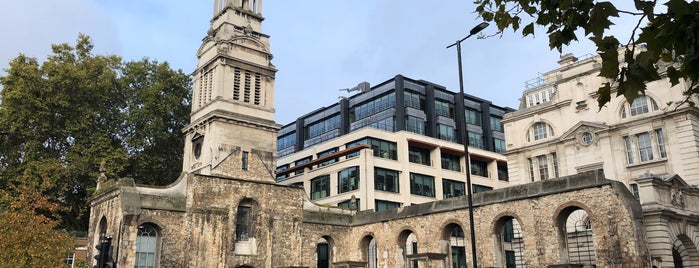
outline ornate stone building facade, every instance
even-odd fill
[[[474,217],[476,232],[477,252],[470,252],[467,199],[462,197],[447,199],[379,212],[349,210],[317,205],[309,201],[302,188],[274,184],[276,132],[280,127],[273,122],[273,93],[274,71],[267,36],[261,32],[261,0],[216,0],[211,28],[198,53],[200,63],[196,72],[191,123],[185,130],[187,136],[182,176],[174,183],[166,187],[136,186],[131,179],[114,180],[101,177],[91,202],[88,256],[95,256],[95,245],[104,237],[111,235],[113,243],[111,254],[119,267],[464,267],[474,267],[470,260],[474,253],[479,259],[478,267],[542,267],[573,264],[601,267],[650,267],[651,262],[640,204],[623,183],[604,179],[604,173],[596,171],[474,194]],[[695,207],[699,201],[696,192],[679,189],[678,180],[649,177],[640,184],[639,191],[665,194],[654,189],[659,187],[672,195],[664,200],[677,206]],[[373,154],[371,147],[361,147],[359,154]],[[696,248],[685,246],[686,252],[696,252]]]
[[[645,95],[640,96],[629,104],[623,96],[614,98],[599,110],[597,106],[597,89],[608,80],[598,76],[601,66],[598,56],[587,56],[579,59],[571,55],[564,55],[559,62],[560,68],[544,73],[539,79],[531,81],[523,94],[519,110],[506,115],[503,121],[508,144],[506,153],[510,178],[524,182],[532,182],[599,169],[603,170],[606,177],[624,183],[636,196],[642,205],[647,226],[649,247],[657,267],[699,267],[699,217],[699,204],[688,202],[684,198],[695,199],[699,190],[696,186],[699,182],[699,109],[688,105],[676,105],[687,98],[681,93],[689,85],[684,81],[673,87],[667,78],[648,83]]]

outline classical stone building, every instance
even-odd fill
[[[629,104],[623,96],[614,98],[600,110],[597,106],[597,89],[608,80],[599,76],[601,61],[598,56],[586,56],[579,59],[571,55],[563,55],[559,61],[560,67],[545,73],[527,85],[518,111],[506,115],[503,121],[508,144],[506,153],[510,177],[514,180],[535,182],[597,169],[603,170],[606,177],[624,183],[635,195],[642,205],[647,228],[649,246],[657,267],[699,267],[699,204],[687,200],[697,196],[699,179],[699,108],[679,104],[687,97],[681,94],[688,84],[684,81],[673,87],[667,78],[648,83],[645,95],[640,96]]]
[[[544,267],[574,264],[601,267],[650,267],[651,260],[646,244],[646,236],[640,204],[622,183],[606,179],[600,170],[473,194],[476,252],[470,250],[468,202],[463,196],[378,212],[349,210],[316,205],[308,199],[302,188],[280,185],[274,182],[276,132],[280,127],[273,122],[273,91],[274,71],[267,36],[261,33],[261,0],[216,0],[212,25],[198,53],[200,63],[196,73],[191,123],[185,130],[187,136],[183,173],[174,184],[164,187],[137,186],[128,178],[115,180],[101,176],[91,201],[88,256],[95,256],[95,245],[104,237],[112,237],[114,247],[110,252],[119,267],[467,267],[472,267],[471,256],[478,256],[478,267]],[[649,177],[639,186],[641,192],[652,192],[657,186],[673,195],[663,200],[691,207],[699,202],[696,192],[675,190],[679,180]],[[367,146],[358,148],[360,155],[374,154]],[[697,250],[685,246],[686,252],[692,252]]]
[[[284,126],[278,134],[277,183],[303,187],[313,201],[321,204],[348,208],[353,204],[360,210],[372,209],[377,211],[466,195],[466,162],[470,167],[473,193],[519,184],[510,181],[507,175],[506,158],[500,153],[505,151],[505,139],[501,120],[505,113],[515,111],[510,108],[496,106],[486,100],[467,95],[462,103],[458,98],[459,94],[450,91],[442,86],[423,80],[416,80],[399,75],[371,88],[367,82],[360,83],[357,88],[360,92],[350,97],[340,99],[338,103],[317,109]],[[459,133],[462,128],[459,116],[466,114],[468,132],[469,158],[464,157],[464,140]],[[370,147],[374,154],[362,154],[356,151],[362,145]]]

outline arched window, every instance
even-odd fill
[[[371,236],[365,236],[362,240],[362,252],[364,253],[368,268],[376,268],[378,267],[377,248],[376,242],[374,238]]]
[[[590,218],[587,212],[581,208],[577,207],[571,207],[562,211],[558,218],[558,223],[560,230],[563,253],[562,258],[571,264],[579,264],[595,266],[596,260],[595,245],[592,230],[592,226]]]
[[[528,132],[527,139],[528,142],[540,140],[552,137],[555,135],[554,131],[552,127],[546,123],[542,122],[537,122],[532,126]]]
[[[332,253],[333,241],[331,237],[323,236],[318,242],[316,247],[317,259],[317,268],[329,268],[332,258]]]
[[[638,96],[630,105],[628,102],[624,103],[620,112],[620,117],[625,118],[629,115],[633,117],[638,115],[645,114],[650,112],[660,110],[655,100],[647,96]]]
[[[451,258],[452,268],[467,268],[466,258],[465,237],[463,229],[457,224],[452,223],[447,226],[444,231],[443,235],[444,239],[448,239],[448,246],[449,254]]]
[[[500,267],[513,268],[522,268],[526,267],[524,256],[524,243],[520,225],[514,217],[506,216],[498,220],[495,226],[496,236],[497,237],[496,244],[499,248],[495,249],[499,256],[498,261]]]
[[[158,267],[159,259],[159,250],[160,238],[156,226],[147,223],[139,226],[137,232],[135,263],[135,268],[153,268]]]
[[[400,233],[398,240],[399,246],[402,250],[404,259],[408,264],[408,268],[418,268],[418,260],[411,260],[410,255],[418,254],[418,243],[416,235],[412,231],[408,230],[405,230]]]

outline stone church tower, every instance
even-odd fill
[[[274,123],[274,81],[276,70],[271,62],[272,56],[269,43],[269,36],[262,33],[261,26],[263,20],[260,0],[215,0],[214,13],[210,28],[197,53],[198,64],[194,74],[191,121],[189,125],[185,127],[186,139],[184,151],[183,172],[207,175],[220,175],[242,177],[252,180],[274,182],[273,171],[275,167],[276,136],[279,126]]]

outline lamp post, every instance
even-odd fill
[[[457,49],[459,80],[459,87],[460,89],[458,97],[462,108],[460,112],[461,128],[461,135],[463,139],[464,151],[466,166],[465,172],[466,172],[467,185],[468,203],[471,243],[472,267],[477,268],[477,261],[476,246],[474,222],[473,209],[472,189],[470,169],[470,165],[468,145],[468,132],[466,131],[465,104],[464,99],[465,97],[463,85],[462,63],[461,56],[461,42],[484,29],[489,25],[487,22],[482,22],[470,30],[469,35],[457,41],[453,44],[446,47],[449,48],[456,45]]]

